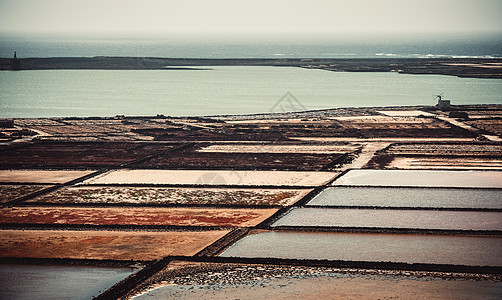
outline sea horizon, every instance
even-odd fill
[[[498,34],[467,34],[451,36],[433,35],[397,35],[378,37],[362,36],[328,37],[322,38],[316,37],[309,40],[293,39],[261,40],[255,41],[248,39],[231,39],[211,40],[191,38],[157,37],[148,36],[142,37],[108,36],[59,36],[29,35],[25,36],[0,33],[0,57],[8,58],[13,56],[14,51],[22,58],[117,56],[134,57],[193,58],[346,58],[502,58],[502,37]]]

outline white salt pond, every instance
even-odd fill
[[[108,172],[102,175],[83,182],[89,184],[175,184],[198,185],[245,185],[262,186],[266,185],[281,186],[312,186],[325,184],[335,177],[336,173],[332,172],[312,172],[290,171],[248,171],[214,170],[162,170],[147,169],[143,170],[117,170]]]
[[[138,269],[132,268],[128,268],[85,266],[66,266],[44,265],[4,264],[0,264],[0,299],[91,299],[97,296],[121,280],[136,272]]]
[[[390,228],[423,229],[464,230],[502,230],[502,212],[457,211],[415,210],[375,209],[343,209],[321,208],[293,208],[288,213],[272,224],[272,227],[283,226],[303,226],[326,227],[346,227],[369,228]]]
[[[477,266],[502,266],[502,237],[433,235],[401,234],[343,233],[331,233],[270,231],[255,234],[243,238],[223,252],[220,256],[227,257],[302,259],[358,261],[386,262],[419,263],[464,265]]]
[[[413,187],[459,187],[482,188],[502,188],[502,172],[492,171],[450,171],[428,170],[351,170],[335,181],[332,185],[339,186],[390,186]]]
[[[396,207],[416,207],[439,208],[479,208],[502,209],[502,190],[492,189],[459,189],[437,188],[390,188],[368,187],[335,187],[325,189],[306,204],[312,206],[353,206]]]

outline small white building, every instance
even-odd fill
[[[444,109],[449,109],[451,107],[450,104],[450,100],[439,100],[438,103],[438,108],[443,110]]]
[[[438,108],[442,110],[446,110],[451,108],[450,104],[450,100],[446,100],[442,99],[442,95],[438,95],[439,100],[438,101],[438,105],[437,103]]]

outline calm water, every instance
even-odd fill
[[[260,42],[255,40],[246,42],[216,41],[211,42],[207,41],[168,39],[164,37],[136,37],[122,38],[114,36],[113,38],[101,37],[60,37],[35,35],[29,36],[15,36],[4,34],[0,37],[0,57],[11,57],[15,50],[22,57],[63,57],[86,56],[180,57],[195,58],[345,58],[403,57],[407,58],[428,57],[502,57],[502,40],[500,34],[470,34],[461,36],[441,35],[436,36],[426,35],[354,36],[349,38],[335,37],[326,37],[322,40],[307,42]]]
[[[99,295],[119,281],[134,273],[136,270],[132,268],[118,268],[83,266],[66,266],[32,265],[0,264],[0,299],[90,299]]]
[[[245,257],[305,259],[321,259],[336,260],[420,263],[471,265],[478,266],[502,266],[502,237],[465,236],[421,235],[382,234],[338,233],[289,232],[263,232],[243,238],[220,255],[224,257]]]
[[[502,188],[502,172],[494,171],[441,171],[421,170],[417,171],[411,170],[352,170],[335,181],[332,185],[365,186],[390,186],[413,187],[459,187],[482,188]]]
[[[292,208],[288,213],[272,224],[272,227],[279,226],[307,226],[330,227],[385,228],[435,229],[452,230],[502,230],[502,213],[498,212],[454,211],[417,210],[367,209],[342,209],[320,208]]]
[[[454,189],[436,188],[432,189],[422,188],[389,188],[367,187],[336,187],[325,189],[308,203],[309,206],[366,206],[389,207],[421,207],[444,208],[483,208],[502,209],[502,190],[474,189]]]
[[[405,75],[393,73],[350,73],[282,67],[236,67],[216,67],[212,70],[152,70],[148,71],[70,70],[50,70],[10,72],[0,72],[0,117],[114,116],[118,114],[131,115],[151,115],[162,114],[171,116],[264,113],[326,108],[403,105],[434,105],[433,95],[443,92],[455,104],[502,104],[502,79],[471,79],[434,75]],[[294,105],[276,105],[288,91],[299,101],[293,101]]]

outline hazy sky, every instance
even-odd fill
[[[502,0],[308,0],[304,1],[280,0],[210,0],[51,0],[0,0],[0,32],[15,32],[25,34],[47,33],[78,34],[114,34],[127,35],[148,34],[179,37],[201,35],[210,36],[259,37],[317,35],[328,35],[388,33],[445,33],[502,32]]]

